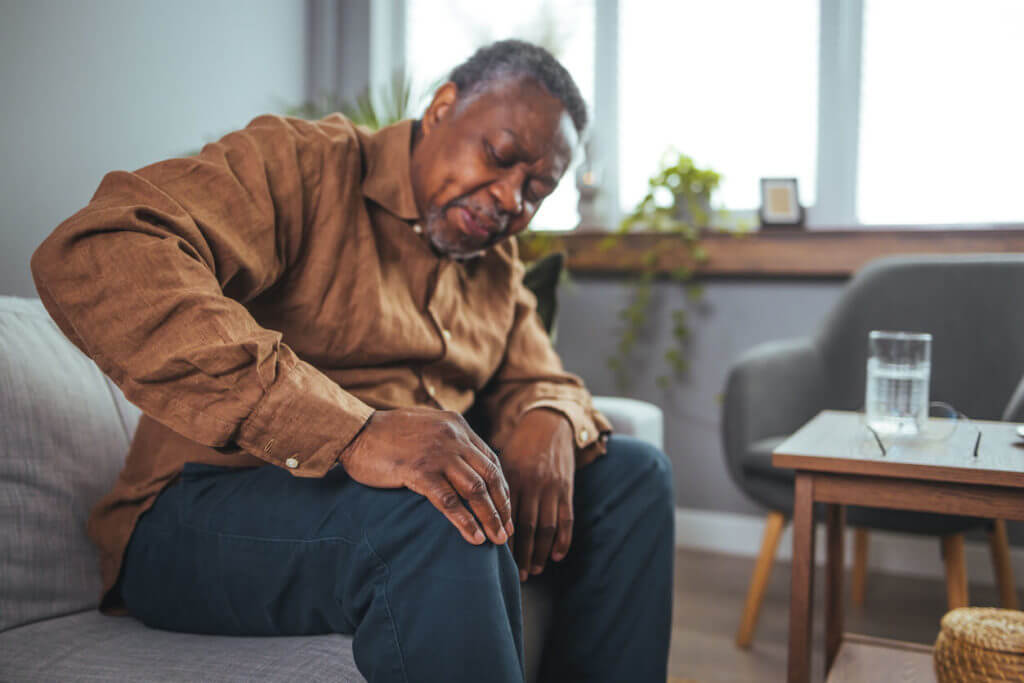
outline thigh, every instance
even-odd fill
[[[660,449],[643,440],[624,435],[612,434],[608,441],[606,453],[577,471],[574,483],[574,512],[578,531],[584,533],[600,520],[631,510],[641,510],[653,504],[663,504],[672,499],[672,474],[670,460]]]
[[[409,491],[372,489],[350,479],[340,467],[321,479],[297,478],[274,466],[244,469],[187,464],[179,480],[161,493],[153,507],[141,517],[125,554],[120,589],[129,611],[151,626],[182,631],[239,635],[296,635],[333,632],[351,634],[372,600],[375,578],[383,574],[382,563],[367,543],[367,520],[381,520],[419,497]]]

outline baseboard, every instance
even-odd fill
[[[759,551],[765,518],[758,516],[681,508],[676,508],[676,546],[733,555],[755,557]],[[873,531],[869,535],[868,570],[891,574],[942,579],[944,572],[938,539],[913,535]],[[967,541],[964,547],[970,582],[993,585],[994,581],[990,551],[986,543]],[[780,542],[776,559],[789,560],[792,555],[792,537],[791,528],[788,524]],[[1024,577],[1024,549],[1011,547],[1010,554],[1015,577]],[[818,523],[816,543],[816,562],[824,564],[824,526]],[[852,534],[847,533],[845,557],[848,565],[852,556]]]

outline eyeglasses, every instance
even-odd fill
[[[929,419],[934,418],[949,420],[952,428],[942,434],[936,432],[922,434],[914,439],[919,442],[940,442],[948,440],[958,428],[962,424],[974,430],[975,436],[973,442],[973,457],[978,458],[982,435],[981,431],[966,415],[950,404],[938,401],[929,403]],[[889,453],[879,433],[865,421],[864,426],[870,433],[884,458]]]

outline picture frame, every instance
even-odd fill
[[[764,228],[787,227],[800,227],[804,226],[805,212],[799,201],[798,182],[797,178],[760,178],[761,204],[759,211],[760,226]]]

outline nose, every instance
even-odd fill
[[[491,191],[501,209],[511,216],[518,216],[523,211],[522,192],[522,186],[525,179],[524,174],[517,170],[511,170],[493,183],[491,187]]]

